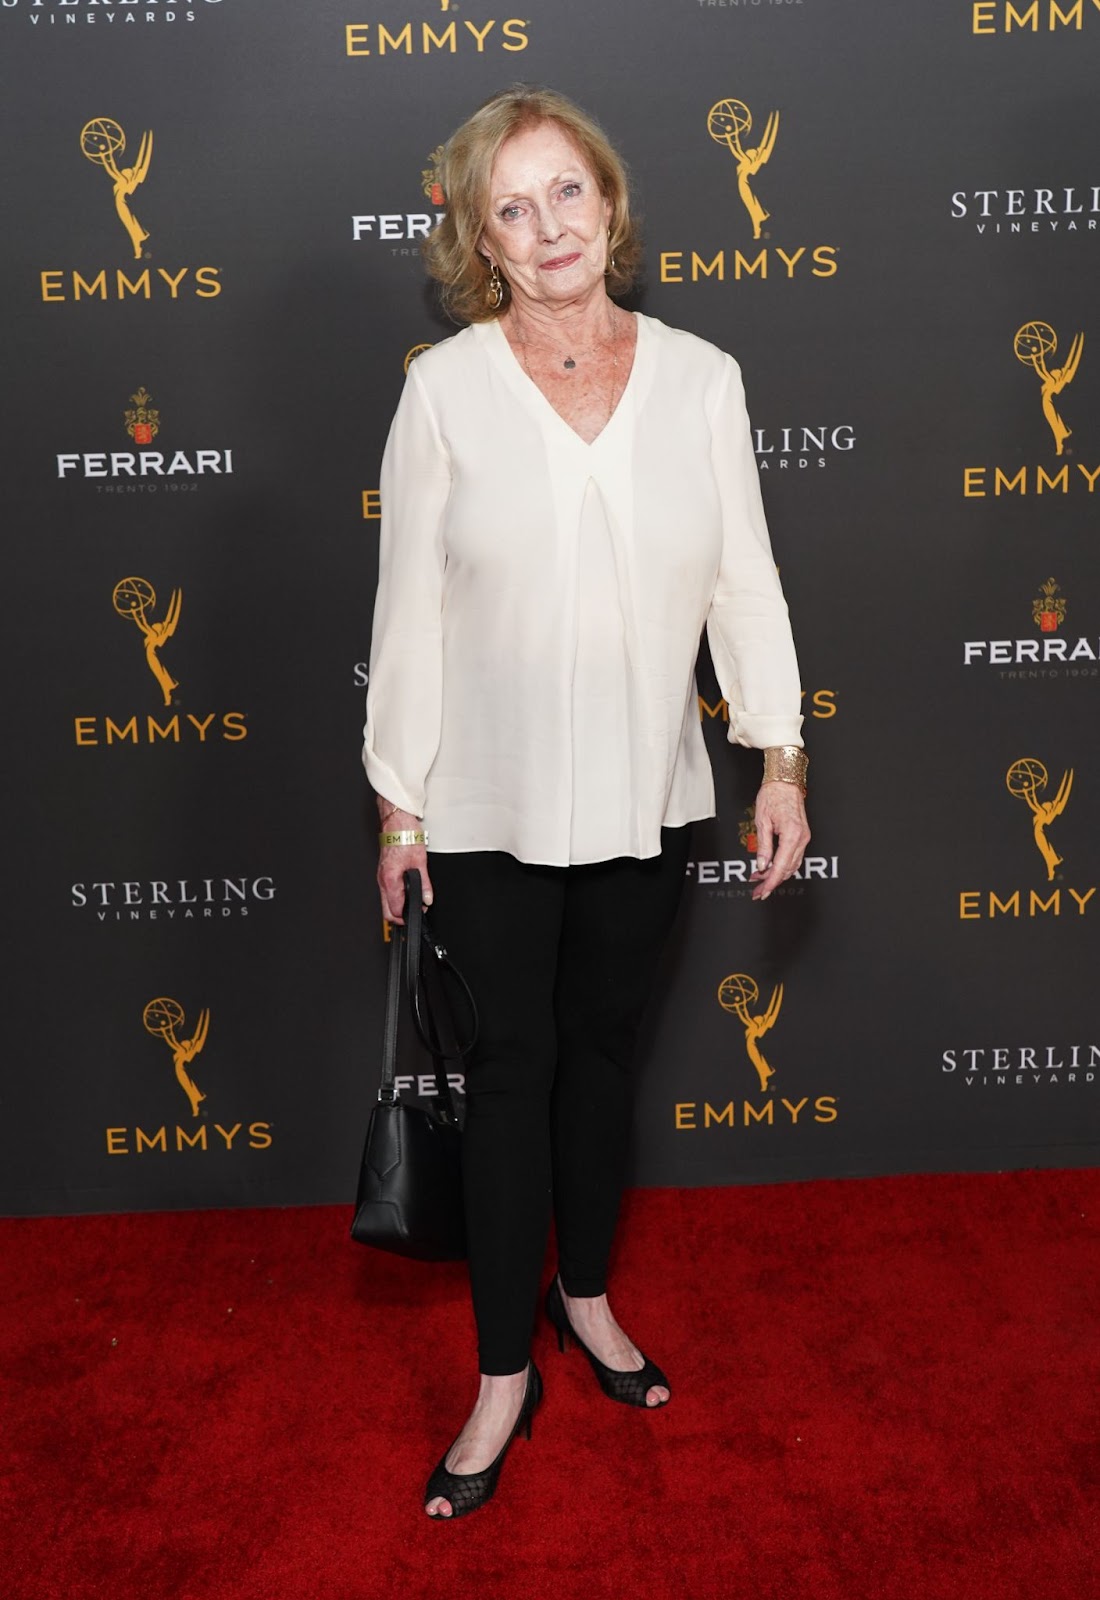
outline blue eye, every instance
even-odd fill
[[[520,207],[517,205],[511,205],[502,209],[499,214],[502,220],[512,220],[520,213]]]
[[[581,192],[581,185],[578,183],[569,183],[563,187],[562,192],[564,196],[570,197]]]

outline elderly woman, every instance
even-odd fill
[[[591,118],[555,92],[518,86],[486,102],[448,141],[441,173],[448,212],[425,251],[451,315],[469,325],[412,364],[383,457],[380,568],[370,665],[364,762],[379,802],[382,911],[401,922],[404,870],[418,867],[438,935],[476,992],[481,1038],[467,1068],[464,1191],[481,1385],[471,1415],[427,1483],[428,1514],[460,1517],[490,1499],[511,1440],[529,1428],[543,1388],[529,1348],[551,1213],[559,1262],[545,1305],[559,1341],[579,1344],[606,1396],[639,1407],[667,1403],[671,1383],[616,1322],[605,1288],[628,1149],[632,1058],[642,1015],[685,878],[691,822],[714,815],[714,786],[701,730],[694,670],[703,626],[729,712],[730,740],[764,750],[753,899],[764,900],[797,869],[807,842],[799,682],[790,628],[765,523],[738,365],[714,346],[614,304],[633,279],[640,252],[622,163]]]

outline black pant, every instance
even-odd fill
[[[690,827],[662,831],[662,855],[644,861],[628,858],[565,868],[527,865],[496,851],[430,855],[434,927],[476,996],[481,1020],[479,1043],[466,1064],[467,1118],[464,1139],[464,1184],[472,1294],[478,1333],[480,1371],[490,1374],[518,1373],[527,1363],[551,1208],[555,1217],[562,1284],[571,1296],[602,1295],[628,1155],[631,1121],[630,1070],[639,1026],[662,947],[674,918],[686,869]]]

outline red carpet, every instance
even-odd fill
[[[615,1283],[621,1320],[672,1376],[674,1403],[652,1415],[606,1402],[578,1351],[561,1357],[542,1323],[535,1348],[548,1388],[531,1443],[516,1441],[493,1504],[455,1525],[432,1525],[419,1511],[421,1484],[473,1398],[473,1346],[463,1268],[408,1265],[350,1244],[342,1208],[0,1222],[7,1289],[0,1339],[4,1388],[1,1591],[11,1600],[372,1600],[483,1597],[487,1600],[705,1600],[1080,1600],[1097,1594],[1100,1351],[1100,1171],[954,1176],[630,1194]]]

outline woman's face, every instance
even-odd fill
[[[607,232],[612,206],[600,193],[595,179],[572,139],[558,123],[546,122],[513,135],[499,150],[491,172],[489,210],[480,242],[481,251],[499,267],[517,299],[553,305],[585,298],[602,281],[607,263]]]

